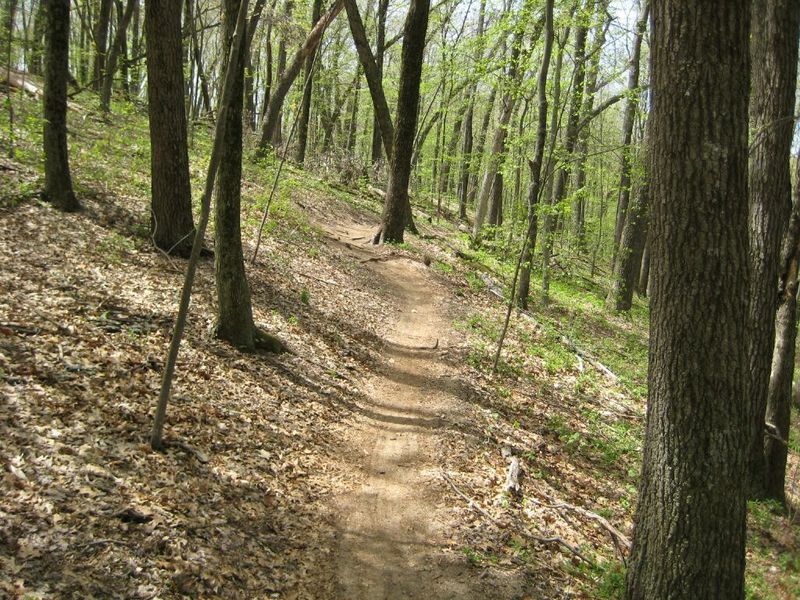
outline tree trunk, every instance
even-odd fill
[[[451,171],[463,127],[464,114],[467,108],[467,103],[462,102],[454,121],[451,135],[445,150],[445,154],[442,158],[438,191],[441,194],[448,194],[451,189]]]
[[[223,55],[237,56],[239,60],[224,67],[236,70],[232,83],[232,95],[230,103],[226,108],[223,143],[217,181],[215,208],[215,274],[217,297],[217,336],[242,350],[253,350],[255,346],[255,327],[253,322],[250,292],[244,268],[240,221],[242,156],[244,69],[244,57],[247,52],[246,46],[236,53],[229,52],[241,0],[225,0],[223,7]]]
[[[478,24],[476,35],[476,47],[473,66],[474,74],[468,94],[469,98],[469,105],[465,116],[461,166],[457,193],[459,202],[459,218],[463,220],[467,219],[467,209],[471,168],[473,160],[472,151],[474,142],[473,137],[473,124],[478,82],[478,66],[483,56],[485,14],[486,0],[481,0],[479,11]]]
[[[467,200],[470,176],[470,167],[472,160],[473,132],[474,104],[474,98],[472,98],[465,117],[464,126],[461,167],[459,178],[458,190],[459,210],[459,219],[466,220],[467,216]]]
[[[107,57],[106,58],[100,97],[101,109],[106,113],[110,111],[110,101],[114,76],[117,69],[117,64],[125,43],[125,36],[127,28],[137,4],[139,0],[127,0],[124,12],[122,16],[115,36]]]
[[[105,62],[108,40],[108,35],[110,23],[113,0],[100,0],[100,6],[94,33],[95,51],[92,88],[98,92],[101,88],[102,80],[105,69]]]
[[[517,99],[515,91],[518,84],[518,70],[522,40],[522,28],[519,28],[513,41],[508,73],[506,77],[508,88],[502,99],[502,109],[495,133],[491,151],[489,155],[480,194],[477,200],[475,219],[473,230],[473,240],[476,244],[480,241],[481,231],[485,222],[489,205],[490,199],[496,198],[498,184],[502,186],[502,176],[497,177],[505,159],[505,143],[508,131],[508,125],[513,114]],[[494,207],[494,224],[496,224],[498,207]]]
[[[430,4],[430,0],[411,0],[407,17],[405,22],[399,85],[396,124],[394,133],[389,185],[387,191],[383,213],[381,227],[375,237],[374,242],[388,242],[401,243],[411,212],[408,190],[412,155],[417,124],[417,115],[419,107],[419,93]]]
[[[660,0],[653,4],[651,41],[653,102],[649,120],[650,158],[652,284],[646,433],[633,548],[628,564],[626,599],[672,600],[710,598],[731,600],[744,599],[746,495],[744,478],[747,407],[747,357],[746,353],[748,272],[747,255],[747,140],[749,1],[741,0],[687,3],[682,0]]]
[[[640,272],[647,235],[649,211],[649,187],[645,177],[639,184],[639,190],[637,196],[629,207],[625,225],[620,243],[620,248],[616,266],[612,276],[612,284],[607,300],[607,304],[612,310],[621,311],[627,311],[631,309],[634,290],[636,286]],[[645,148],[647,144],[646,136],[642,144]]]
[[[630,198],[631,186],[632,145],[631,145],[634,121],[639,103],[638,90],[639,84],[641,48],[650,8],[649,0],[642,0],[644,4],[641,8],[635,31],[633,50],[627,85],[627,98],[623,118],[621,149],[620,179],[611,266],[612,273],[615,267]]]
[[[779,275],[778,269],[781,242],[791,209],[791,181],[789,157],[793,133],[798,51],[798,30],[800,26],[800,4],[795,0],[753,0],[752,7],[751,59],[753,67],[750,112],[752,143],[749,167],[750,207],[750,262],[751,276],[748,350],[750,379],[749,390],[752,406],[752,416],[750,421],[748,475],[751,498],[763,496],[765,492],[764,433],[764,417],[770,378],[771,359],[775,336],[775,312],[779,303],[774,287]]]
[[[305,160],[307,145],[308,131],[311,109],[313,77],[312,79],[312,72],[315,60],[316,49],[308,57],[305,62],[304,79],[304,84],[300,118],[298,125],[298,144],[295,158],[298,164],[303,165]],[[314,0],[311,22],[312,30],[321,16],[322,0]]]
[[[281,37],[278,47],[276,78],[280,81],[286,72],[287,56],[287,41],[285,35]],[[272,145],[276,148],[280,147],[282,143],[282,102],[275,116],[276,121],[274,127],[271,140]],[[284,11],[286,21],[290,20],[294,5],[294,0],[286,0]],[[306,56],[305,60],[309,59]]]
[[[772,430],[765,438],[764,450],[766,461],[765,485],[764,489],[768,497],[786,503],[785,480],[789,438],[797,327],[798,265],[800,261],[800,161],[798,161],[794,205],[781,252],[781,270],[779,282],[779,304],[775,321],[776,333],[766,407],[766,425]]]
[[[357,71],[355,81],[352,100],[350,108],[350,119],[348,125],[348,131],[346,148],[351,157],[354,155],[355,149],[358,126],[358,119],[359,103],[361,87],[360,66],[355,70]]]
[[[390,113],[382,85],[382,73],[371,51],[357,4],[355,0],[345,0],[344,3],[352,36],[356,47],[360,62],[365,74],[373,103],[374,112],[388,160],[391,160],[392,142],[394,131]],[[376,161],[373,155],[373,163]]]
[[[43,65],[44,47],[46,31],[46,16],[45,9],[47,4],[44,0],[40,0],[35,13],[33,27],[33,33],[31,43],[31,50],[29,66],[30,73],[34,75],[43,75]]]
[[[575,32],[574,67],[571,87],[572,91],[566,130],[564,138],[564,155],[556,171],[551,205],[559,205],[565,199],[567,188],[567,182],[572,170],[573,155],[577,144],[579,131],[578,125],[583,105],[584,86],[586,73],[586,42],[588,30],[588,21],[594,10],[594,0],[587,0],[586,5],[578,8],[577,23]]]
[[[527,235],[522,256],[518,297],[518,303],[523,309],[527,309],[530,286],[531,264],[536,242],[538,219],[538,206],[542,182],[541,177],[547,134],[547,123],[548,105],[546,91],[549,68],[554,38],[553,11],[553,0],[547,0],[545,7],[545,43],[537,83],[538,105],[536,146],[533,160],[529,161],[530,175],[530,181],[528,193],[528,226]]]
[[[45,161],[45,182],[44,197],[60,210],[67,212],[78,210],[80,206],[73,191],[69,163],[67,140],[67,99],[69,40],[69,19],[70,9],[69,0],[44,0],[47,2],[46,15],[47,26],[44,67],[45,71],[45,80],[43,102],[44,127],[43,132],[43,146]]]
[[[141,50],[141,12],[140,3],[137,1],[134,11],[132,22],[131,56],[133,60],[130,69],[130,78],[129,93],[132,98],[138,99],[141,89],[141,78],[140,67],[141,61],[139,57]]]
[[[181,0],[148,0],[145,4],[145,13],[149,122],[151,146],[151,233],[155,246],[168,253],[183,256],[189,256],[195,230],[193,224],[187,141],[187,125],[184,98],[184,84],[181,48]]]
[[[323,15],[317,23],[311,30],[302,46],[295,54],[292,61],[286,69],[271,93],[264,120],[261,138],[259,145],[259,151],[263,153],[273,143],[275,132],[279,124],[279,117],[283,103],[291,87],[301,70],[305,61],[317,47],[325,30],[340,12],[343,6],[343,0],[336,0],[327,13]]]
[[[193,59],[200,85],[200,90],[204,110],[207,115],[212,116],[211,100],[208,82],[203,65],[202,58],[202,50],[197,32],[197,24],[194,15],[194,4],[195,0],[186,0],[189,14],[191,18],[190,30],[191,34],[191,43]]]
[[[377,70],[378,80],[382,87],[383,68],[385,44],[386,20],[389,0],[378,0],[376,44],[375,61]],[[382,145],[390,153],[392,135],[388,136],[386,145],[383,142],[382,129],[379,116],[376,109],[373,119],[373,130],[371,156],[371,161],[374,166],[380,161],[382,156],[381,149]]]
[[[471,155],[470,168],[470,180],[466,203],[468,205],[474,203],[478,188],[478,179],[480,171],[481,163],[483,157],[488,130],[494,108],[495,101],[497,96],[497,88],[492,86],[478,136],[477,142],[474,146],[474,151]]]
[[[647,297],[648,293],[650,273],[650,255],[649,226],[647,235],[643,252],[640,271],[638,277],[636,289],[637,293],[642,297]]]
[[[596,94],[600,60],[606,36],[607,22],[611,17],[608,11],[609,0],[599,0],[596,7],[596,14],[597,22],[594,29],[592,48],[589,54],[589,61],[587,66],[581,113],[581,122],[589,118],[593,111],[594,99]],[[585,218],[587,199],[584,190],[586,183],[586,165],[588,158],[588,145],[590,133],[590,128],[588,123],[579,128],[577,147],[576,151],[577,157],[575,168],[575,187],[577,198],[573,206],[573,231],[578,249],[585,249]]]
[[[555,149],[558,139],[562,108],[561,94],[562,80],[562,70],[566,44],[569,38],[570,27],[567,27],[558,43],[558,50],[554,66],[551,119],[547,151],[548,159],[544,164],[545,172],[543,178],[545,182],[545,189],[542,195],[546,206],[542,216],[541,238],[542,256],[542,305],[549,304],[549,289],[550,279],[549,268],[553,245],[553,237],[554,221],[552,213],[552,204],[554,164]]]

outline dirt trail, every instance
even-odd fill
[[[398,257],[365,263],[374,275],[375,286],[396,301],[397,313],[388,316],[387,333],[382,354],[385,359],[375,375],[363,383],[369,402],[348,432],[347,453],[355,471],[360,471],[361,485],[337,500],[339,543],[336,556],[337,599],[450,598],[520,598],[520,582],[511,577],[500,580],[472,568],[457,549],[448,549],[447,525],[454,517],[445,495],[441,472],[442,433],[464,407],[458,395],[455,369],[441,359],[447,351],[451,325],[447,315],[446,292],[433,273],[419,261]],[[342,234],[349,234],[350,240],[369,239],[361,227],[335,233],[344,242]],[[363,246],[356,250],[373,253]]]

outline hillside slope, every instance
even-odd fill
[[[39,200],[39,120],[37,103],[16,94],[15,159],[3,160],[0,217],[0,445],[4,468],[0,501],[0,589],[6,597],[235,598],[338,598],[386,596],[496,598],[617,597],[622,579],[622,563],[635,500],[646,372],[646,306],[637,305],[630,318],[605,313],[602,284],[568,272],[553,284],[553,305],[529,315],[515,315],[499,374],[491,375],[491,358],[504,310],[497,293],[511,268],[499,253],[470,251],[452,222],[420,219],[424,236],[399,247],[372,248],[367,242],[380,206],[370,196],[289,167],[271,209],[260,258],[248,268],[256,322],[288,343],[291,354],[243,354],[212,337],[214,313],[213,260],[201,262],[167,422],[167,436],[181,443],[159,455],[146,445],[185,262],[155,252],[148,241],[148,149],[146,120],[135,106],[117,105],[110,124],[94,113],[91,96],[80,97],[70,112],[71,156],[82,212],[64,216]],[[799,591],[798,522],[768,505],[754,505],[749,550],[749,588],[754,598],[791,598]],[[245,164],[243,229],[248,257],[276,168],[272,161]],[[196,186],[202,179],[209,143],[206,127],[193,130],[192,173]],[[515,458],[521,466],[520,493],[504,492],[508,464]]]

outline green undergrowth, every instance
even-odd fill
[[[618,489],[613,505],[596,509],[603,517],[629,523],[633,514],[643,433],[642,418],[647,387],[648,309],[646,299],[637,298],[630,313],[617,314],[605,307],[607,280],[579,271],[559,273],[552,279],[548,304],[541,302],[541,274],[535,270],[531,281],[530,320],[515,314],[494,387],[496,400],[506,411],[494,414],[512,429],[537,428],[575,468]],[[110,118],[102,117],[93,94],[82,93],[72,100],[75,107],[69,111],[69,145],[74,184],[79,197],[121,196],[138,200],[128,227],[112,229],[99,245],[110,263],[121,263],[149,234],[150,149],[147,116],[143,107],[115,100]],[[274,153],[260,160],[252,159],[255,136],[247,136],[243,169],[243,226],[250,235],[255,231],[269,202],[265,233],[296,245],[313,258],[319,250],[321,232],[310,216],[316,196],[332,197],[359,211],[378,214],[381,204],[360,179],[351,188],[320,179],[287,162],[281,168],[280,182],[269,201],[280,160]],[[475,309],[456,319],[454,326],[467,333],[471,342],[466,362],[487,374],[490,370],[504,315],[498,299],[487,292],[487,275],[508,294],[517,258],[498,240],[473,249],[456,221],[435,217],[435,204],[422,197],[423,209],[433,217],[433,244],[441,242],[439,255],[430,263],[436,274],[453,282],[455,293],[491,298],[498,310]],[[748,536],[747,598],[768,600],[800,597],[800,517],[770,503],[751,503]],[[41,121],[39,101],[14,93],[15,134],[14,145],[15,161],[29,169],[28,177],[0,178],[0,195],[5,205],[36,197],[42,186]],[[590,598],[619,598],[624,581],[624,568],[609,556],[595,567],[574,569]],[[212,127],[206,122],[193,124],[190,133],[190,167],[196,213],[203,186],[212,142]],[[531,450],[527,477],[559,488],[563,474]],[[530,404],[518,401],[522,390],[533,398],[552,398],[556,389],[562,405],[550,404],[543,420],[532,414]],[[492,564],[493,553],[464,547],[463,554],[473,564]],[[427,254],[419,237],[409,235],[398,248],[420,257]],[[0,136],[8,141],[8,111],[0,111]],[[306,305],[313,301],[307,289],[299,290],[299,303]],[[790,445],[796,454],[800,432],[795,424]],[[604,364],[618,379],[612,380],[591,363]],[[608,397],[618,399],[612,412],[602,404]],[[521,560],[527,560],[527,546],[515,549]],[[460,247],[465,258],[455,258],[451,248]]]

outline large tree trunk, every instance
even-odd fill
[[[518,298],[518,303],[523,309],[527,309],[530,288],[531,264],[536,242],[538,219],[538,206],[542,183],[542,169],[544,157],[544,151],[547,139],[547,123],[548,105],[546,91],[549,67],[554,39],[553,8],[553,0],[547,0],[545,8],[545,44],[537,82],[538,105],[537,124],[537,134],[534,158],[529,161],[530,179],[528,194],[528,226],[521,265]]]
[[[43,146],[45,161],[45,198],[60,210],[70,212],[81,208],[73,191],[69,165],[66,118],[67,110],[67,100],[69,37],[69,19],[70,11],[69,0],[45,0],[47,4],[46,13],[46,42],[44,66],[45,72],[45,81],[43,103],[44,128],[43,133]]]
[[[367,39],[363,23],[355,0],[344,0],[345,7],[352,36],[355,43],[360,62],[365,74],[373,103],[374,112],[388,160],[391,160],[392,142],[394,131],[390,113],[382,85],[382,73],[373,55]]]
[[[405,24],[397,108],[396,127],[394,133],[389,185],[387,191],[380,229],[375,237],[375,242],[402,242],[405,227],[409,220],[411,210],[408,191],[412,155],[417,124],[417,115],[419,107],[419,93],[430,4],[430,0],[411,0]]]
[[[306,58],[304,74],[305,72],[303,93],[300,118],[298,125],[298,144],[295,158],[298,164],[303,165],[305,160],[307,145],[313,86],[313,78],[312,76],[316,51],[314,51]],[[314,0],[311,20],[312,30],[321,16],[322,0]]]
[[[244,268],[240,220],[242,155],[244,70],[244,58],[247,49],[243,48],[240,52],[231,53],[230,48],[241,0],[225,0],[223,22],[224,55],[238,56],[238,61],[227,65],[225,69],[235,69],[235,77],[232,81],[232,97],[225,114],[224,140],[218,173],[215,208],[215,274],[217,297],[217,336],[244,350],[255,349],[255,327],[253,322],[250,291]]]
[[[795,0],[753,0],[752,7],[751,59],[753,67],[750,114],[753,141],[749,169],[750,201],[750,263],[751,275],[748,354],[750,379],[749,388],[752,410],[750,421],[748,475],[751,497],[759,497],[765,494],[765,468],[763,448],[764,415],[769,384],[771,359],[775,333],[774,318],[778,300],[775,290],[781,241],[791,209],[791,184],[789,156],[794,128],[794,115],[798,51],[798,36],[800,4]]]
[[[155,245],[166,252],[187,257],[191,250],[194,234],[187,143],[187,125],[184,98],[184,80],[182,67],[181,18],[182,0],[148,0],[145,5],[149,122],[151,146],[151,234]]]
[[[745,352],[748,278],[747,185],[747,114],[749,83],[749,1],[733,0],[687,3],[682,0],[659,0],[653,4],[651,41],[653,102],[650,117],[650,159],[652,283],[646,432],[633,547],[628,567],[626,599],[710,599],[743,600],[744,596],[746,498],[744,475],[747,408],[747,356]]]
[[[318,22],[311,30],[301,48],[297,50],[292,61],[286,69],[271,93],[264,120],[259,148],[259,152],[264,152],[273,143],[276,129],[278,128],[280,115],[284,101],[291,87],[301,70],[305,61],[317,47],[325,30],[340,12],[343,6],[343,0],[336,0],[326,14],[322,16]]]
[[[620,178],[611,266],[613,271],[615,266],[631,193],[632,147],[631,143],[635,116],[640,101],[638,95],[642,42],[646,28],[648,15],[650,9],[649,0],[641,0],[645,3],[641,8],[635,31],[633,50],[627,85],[627,98],[624,111],[622,128]]]

